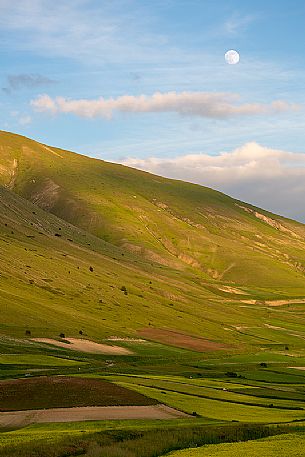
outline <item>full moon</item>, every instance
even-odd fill
[[[239,62],[240,58],[239,53],[237,51],[233,50],[230,50],[225,53],[225,59],[227,63],[232,65],[233,64],[237,64]]]

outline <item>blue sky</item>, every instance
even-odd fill
[[[149,0],[63,0],[59,3],[48,0],[0,0],[0,76],[1,92],[0,128],[29,136],[43,142],[108,160],[126,163],[148,169],[152,157],[169,160],[194,154],[220,155],[225,151],[233,151],[249,143],[257,143],[269,149],[303,153],[305,132],[304,108],[305,100],[305,41],[304,37],[305,7],[304,0],[258,0],[254,1],[240,0]],[[229,49],[236,49],[240,54],[240,64],[228,66],[223,55]],[[160,94],[161,107],[155,103],[152,97],[156,93]],[[304,167],[294,161],[288,168]],[[219,114],[225,104],[225,114]],[[170,170],[165,173],[176,177]],[[130,96],[127,101],[119,97]],[[228,190],[218,184],[220,190]],[[168,93],[174,94],[169,101]]]

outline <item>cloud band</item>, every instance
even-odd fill
[[[31,104],[37,112],[48,112],[54,114],[65,113],[69,113],[86,118],[99,118],[111,119],[115,112],[128,113],[176,113],[181,115],[194,116],[217,119],[222,119],[231,118],[237,116],[245,116],[269,114],[274,114],[289,111],[295,111],[300,109],[300,105],[280,100],[274,101],[268,104],[258,103],[238,103],[239,95],[231,93],[191,92],[171,92],[163,93],[157,92],[150,96],[142,95],[137,96],[125,95],[115,98],[105,98],[101,97],[95,100],[85,99],[69,99],[62,97],[58,97],[52,98],[48,95],[42,95],[32,101]]]
[[[152,157],[144,159],[130,158],[123,160],[122,164],[167,177],[191,182],[214,188],[242,200],[283,215],[305,222],[305,204],[304,200],[305,190],[305,154],[278,150],[261,146],[256,143],[248,143],[241,147],[229,152],[223,152],[215,156],[204,154],[192,154],[171,158],[162,158]]]

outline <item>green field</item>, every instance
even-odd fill
[[[125,421],[83,422],[75,424],[46,424],[31,426],[19,431],[5,432],[0,435],[0,457],[7,457],[52,457],[80,455],[95,457],[153,457],[166,455],[171,451],[187,448],[195,445],[200,446],[210,443],[219,443],[223,441],[241,441],[260,438],[276,434],[285,433],[286,429],[272,429],[260,426],[221,426],[201,420],[196,421],[197,425],[189,424],[184,421],[130,421]]]
[[[163,376],[154,377],[142,376],[133,377],[121,376],[109,377],[120,385],[135,390],[145,395],[150,396],[163,403],[191,414],[195,412],[201,417],[217,420],[264,423],[279,423],[305,419],[305,397],[300,395],[296,400],[290,384],[287,393],[292,395],[288,399],[278,398],[276,381],[273,385],[273,394],[272,398],[265,396],[264,389],[261,394],[257,390],[255,396],[251,394],[251,389],[246,380],[240,385],[248,393],[240,392],[229,380],[225,380],[217,386],[211,386],[210,378],[206,384],[205,379],[198,382],[189,379],[177,378],[172,379],[168,377],[165,381]]]
[[[148,402],[160,402],[189,413],[191,418],[169,421],[110,421],[86,423],[39,424],[12,431],[3,430],[0,436],[0,456],[29,457],[43,455],[47,457],[60,457],[66,452],[78,452],[81,448],[86,449],[87,455],[100,456],[153,457],[177,449],[183,449],[210,443],[216,444],[225,441],[241,441],[301,429],[305,419],[305,390],[303,373],[287,368],[286,356],[268,351],[239,356],[211,358],[203,359],[202,354],[150,343],[146,349],[144,343],[128,342],[127,346],[133,349],[136,355],[111,357],[102,355],[71,353],[68,362],[76,362],[58,366],[43,366],[42,354],[7,355],[1,362],[10,362],[1,371],[3,379],[19,378],[24,387],[10,397],[8,388],[2,389],[3,398],[7,402],[14,400],[13,409],[62,406],[79,406],[104,404],[105,397],[102,391],[100,400],[92,388],[105,380],[115,389],[115,384],[146,397]],[[69,376],[54,377],[55,384],[64,379],[64,390],[52,387],[52,377],[36,378],[36,374],[60,374]],[[45,363],[54,357],[51,353],[61,352],[61,348],[49,348]],[[303,357],[289,357],[289,365],[300,365]],[[74,385],[67,389],[72,376],[82,384],[75,389]],[[18,381],[2,381],[3,385],[14,386]],[[129,394],[130,404],[140,404]],[[40,347],[32,346],[31,351],[44,351]],[[123,404],[117,395],[111,401]],[[243,430],[251,430],[252,436],[245,436]],[[278,373],[282,373],[281,383],[277,382]],[[25,344],[20,350],[30,351]],[[269,376],[268,382],[258,378]],[[291,373],[283,384],[287,371]],[[262,367],[260,363],[267,363],[267,367]],[[231,376],[234,368],[237,376]],[[40,386],[31,393],[35,385]],[[26,365],[16,364],[23,361]],[[16,365],[12,363],[15,357]],[[16,366],[20,371],[16,373]]]
[[[243,443],[230,443],[214,445],[208,445],[201,448],[170,453],[170,457],[259,457],[263,456],[274,457],[304,457],[305,435],[304,434],[292,434],[268,438],[255,441],[250,441]]]

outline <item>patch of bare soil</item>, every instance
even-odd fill
[[[237,288],[232,287],[228,286],[218,286],[218,289],[225,292],[240,295],[247,295],[247,293]]]
[[[276,330],[281,330],[286,331],[286,329],[282,327],[270,325],[271,324],[264,324],[265,327]]]
[[[139,331],[138,330],[138,334],[143,337],[151,340],[170,345],[199,352],[203,352],[219,350],[223,350],[230,349],[228,345],[223,344],[208,340],[203,338],[191,336],[183,333],[172,330],[161,329],[155,328],[146,328]]]
[[[103,344],[84,339],[72,338],[66,338],[60,341],[54,339],[46,338],[34,338],[31,340],[38,342],[45,343],[81,352],[100,354],[123,355],[129,355],[133,352],[123,347]]]
[[[287,368],[300,370],[302,371],[305,371],[305,367],[299,367],[291,366]]]
[[[35,423],[73,422],[84,421],[135,419],[174,419],[191,417],[184,413],[161,404],[150,406],[121,406],[99,407],[60,408],[45,410],[33,410],[9,412],[0,413],[0,427],[12,428],[19,427],[23,427]]]
[[[305,302],[305,298],[298,298],[300,299],[295,299],[271,300],[267,300],[265,303],[270,306],[281,306],[291,304],[304,304]]]

